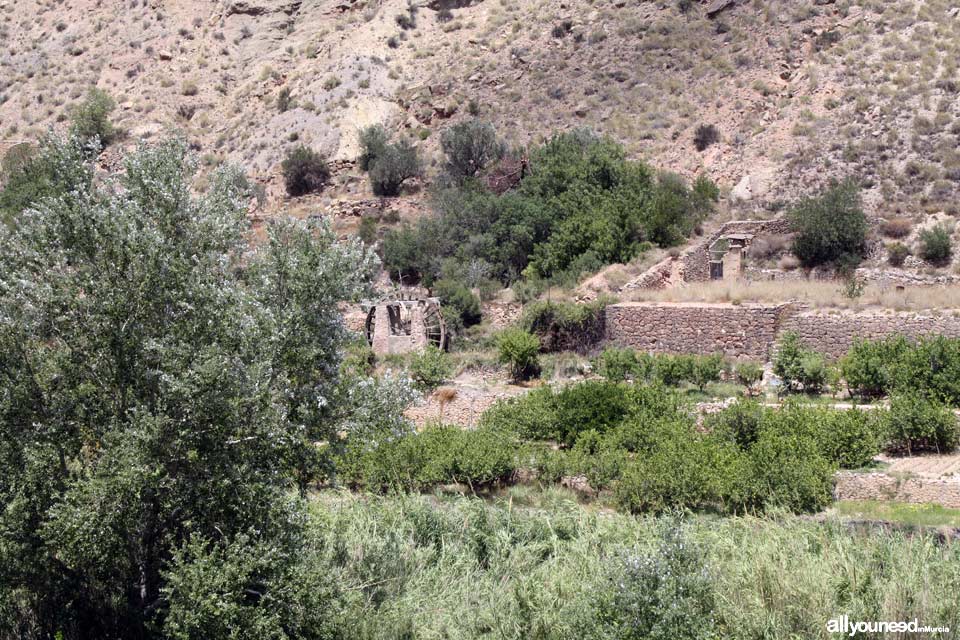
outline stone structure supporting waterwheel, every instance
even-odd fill
[[[431,344],[441,349],[446,347],[446,328],[438,298],[419,298],[407,300],[386,300],[368,304],[366,323],[366,334],[368,342],[375,353],[380,355],[406,353],[421,350]]]

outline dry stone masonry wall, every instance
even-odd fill
[[[893,500],[901,502],[925,504],[933,503],[950,508],[960,508],[960,482],[948,479],[912,478],[898,478],[882,473],[866,473],[840,472],[835,476],[836,482],[833,496],[838,500]]]
[[[749,305],[633,302],[611,305],[606,308],[606,334],[609,341],[617,345],[654,353],[698,353],[705,354],[720,353],[733,358],[766,359],[776,339],[778,327],[789,305]]]
[[[950,337],[960,337],[960,310],[948,310],[937,313],[918,313],[873,311],[809,310],[790,304],[728,304],[632,302],[607,306],[605,322],[607,343],[653,353],[721,353],[730,358],[768,360],[777,341],[787,331],[795,331],[806,346],[833,358],[843,356],[857,338],[876,339],[897,335],[917,338],[926,335],[944,335]]]
[[[926,335],[943,335],[949,337],[960,337],[960,311],[948,310],[937,313],[918,313],[871,311],[866,312],[830,311],[819,310],[815,311],[803,311],[785,319],[782,331],[795,331],[806,346],[833,358],[844,355],[857,338],[874,340],[894,335],[902,335],[914,339]]]

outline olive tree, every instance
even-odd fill
[[[59,141],[60,159],[78,179],[72,189],[43,198],[19,213],[16,227],[0,229],[0,463],[0,501],[0,626],[24,638],[149,637],[214,637],[219,629],[178,626],[166,618],[171,607],[203,611],[203,593],[186,590],[225,553],[242,574],[227,586],[248,596],[237,601],[237,616],[216,622],[237,630],[254,617],[267,629],[261,637],[315,636],[262,621],[289,606],[323,577],[298,578],[296,532],[304,525],[296,493],[325,463],[316,442],[336,442],[351,411],[341,405],[340,357],[347,335],[336,303],[364,295],[376,264],[359,242],[340,245],[329,228],[292,221],[274,225],[265,244],[252,251],[247,246],[249,184],[235,168],[223,168],[213,175],[205,194],[190,188],[196,164],[179,141],[141,148],[127,158],[120,174],[93,182],[77,141]],[[259,575],[248,546],[284,556],[267,577]]]

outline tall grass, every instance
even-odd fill
[[[472,498],[429,496],[374,497],[345,493],[324,492],[311,503],[323,538],[345,584],[357,638],[637,638],[616,611],[627,559],[657,555],[666,530],[676,526],[673,518],[634,518],[579,505],[568,493],[554,489],[542,492],[517,486],[492,503]],[[826,621],[845,612],[854,620],[913,620],[960,629],[960,544],[938,545],[933,538],[880,532],[868,535],[853,533],[837,520],[821,522],[782,515],[763,519],[690,516],[682,524],[682,545],[693,544],[711,586],[713,615],[704,619],[703,628],[671,637],[772,638],[827,638]]]

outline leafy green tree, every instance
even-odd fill
[[[702,393],[708,383],[719,381],[724,367],[723,357],[717,353],[709,356],[700,356],[694,357],[691,369],[690,380]]]
[[[27,208],[43,199],[63,194],[72,189],[88,189],[92,183],[93,173],[85,158],[89,153],[90,146],[75,137],[63,143],[52,137],[45,137],[36,150],[18,153],[16,158],[5,159],[2,178],[3,187],[0,191],[0,219],[9,224],[13,224]]]
[[[893,396],[888,417],[890,442],[890,447],[895,450],[904,450],[909,456],[918,451],[934,451],[938,453],[947,453],[955,450],[960,442],[960,426],[954,413],[940,403],[917,394],[904,393]]]
[[[436,215],[423,217],[400,238],[400,232],[384,242],[384,260],[394,278],[438,280],[443,263],[450,258],[464,265],[480,259],[490,265],[489,276],[507,284],[523,277],[569,283],[609,262],[627,262],[654,244],[671,245],[690,234],[713,206],[716,197],[715,186],[703,177],[692,190],[678,175],[666,174],[658,177],[645,163],[627,161],[622,146],[582,130],[559,134],[532,150],[519,186],[500,195],[487,191],[477,179],[453,180],[434,190],[430,200]]]
[[[762,379],[763,375],[763,369],[759,364],[750,362],[745,362],[737,365],[734,371],[737,381],[746,388],[747,395],[752,395],[755,387]]]
[[[911,347],[904,350],[896,364],[890,367],[890,374],[893,380],[893,392],[920,395],[954,407],[960,406],[960,339],[950,338],[940,335],[923,337]]]
[[[793,246],[793,252],[805,266],[812,267],[828,263],[849,264],[859,262],[865,252],[866,244],[867,221],[862,209],[859,187],[851,179],[841,183],[834,183],[821,196],[805,198],[795,204],[788,215],[796,236]]]
[[[99,145],[106,148],[119,137],[119,132],[109,119],[109,115],[116,107],[116,103],[106,91],[93,87],[89,91],[84,101],[74,108],[71,117],[70,134],[88,143],[93,139],[99,139]]]
[[[500,362],[510,366],[513,380],[519,382],[525,380],[537,374],[539,369],[538,358],[540,347],[540,340],[535,336],[520,329],[506,329],[497,338],[498,355]]]
[[[164,577],[163,596],[168,605],[163,627],[163,635],[173,640],[196,640],[214,638],[235,638],[239,640],[259,640],[265,638],[298,638],[323,640],[341,637],[343,604],[336,580],[319,554],[318,546],[299,523],[292,522],[281,540],[265,540],[254,532],[238,534],[229,540],[212,541],[194,534],[174,554]]]
[[[823,357],[819,354],[808,349],[803,346],[798,335],[794,332],[786,332],[781,338],[777,347],[777,352],[773,360],[773,373],[781,378],[785,389],[789,391],[802,390],[809,393],[819,392],[827,380],[827,369]]]
[[[888,339],[875,341],[856,339],[848,352],[840,361],[840,365],[842,376],[851,391],[861,396],[870,397],[879,397],[889,392],[893,386],[895,371],[901,359],[911,346],[902,335]]]
[[[459,282],[444,279],[436,282],[432,288],[432,293],[440,299],[445,308],[453,312],[456,316],[459,326],[468,327],[478,324],[482,318],[480,299],[468,288]]]
[[[422,164],[416,148],[404,139],[396,143],[390,142],[390,135],[382,125],[377,124],[362,128],[357,135],[360,148],[360,154],[357,159],[358,164],[361,169],[368,172],[372,190],[376,196],[398,196],[404,182],[422,174]]]
[[[826,458],[822,451],[822,445],[815,431],[815,425],[796,420],[789,416],[771,416],[769,412],[755,442],[749,450],[750,466],[746,489],[749,503],[766,508],[783,507],[795,512],[816,512],[825,507],[832,499],[832,477],[838,465]]]
[[[13,618],[0,620],[2,628],[34,628],[38,637],[148,638],[165,625],[179,589],[168,577],[190,573],[184,566],[224,541],[220,553],[232,553],[242,536],[256,530],[257,544],[276,545],[300,516],[291,491],[317,475],[323,458],[314,441],[337,442],[340,430],[351,428],[338,375],[341,350],[348,340],[336,302],[363,295],[375,265],[358,243],[340,246],[328,228],[288,222],[272,227],[268,244],[250,254],[246,246],[248,183],[234,168],[217,170],[206,193],[195,195],[191,183],[196,165],[180,142],[142,148],[126,159],[123,172],[95,186],[81,184],[58,195],[40,199],[13,229],[0,230],[0,460],[5,470],[0,485],[0,600],[19,603]],[[257,619],[274,615],[268,602],[297,606],[298,597],[285,589],[285,569],[261,583],[254,570],[229,588],[264,592],[266,600],[244,599]],[[73,143],[61,143],[63,157],[73,175],[87,175]],[[251,619],[239,614],[228,625],[235,634]],[[180,637],[210,637],[202,631],[185,631]],[[278,637],[301,637],[292,626]]]
[[[389,142],[389,135],[383,125],[375,124],[362,128],[358,133],[358,140],[361,151],[361,153],[357,160],[360,169],[368,172],[379,156],[382,156]]]
[[[630,348],[609,347],[603,350],[595,360],[595,367],[599,375],[612,382],[620,382],[634,378],[638,372],[638,359],[636,351]]]
[[[441,147],[447,159],[446,170],[451,177],[459,180],[475,176],[493,162],[502,158],[506,150],[505,144],[497,138],[495,129],[491,124],[477,120],[472,120],[457,124],[445,130],[441,136]]]

